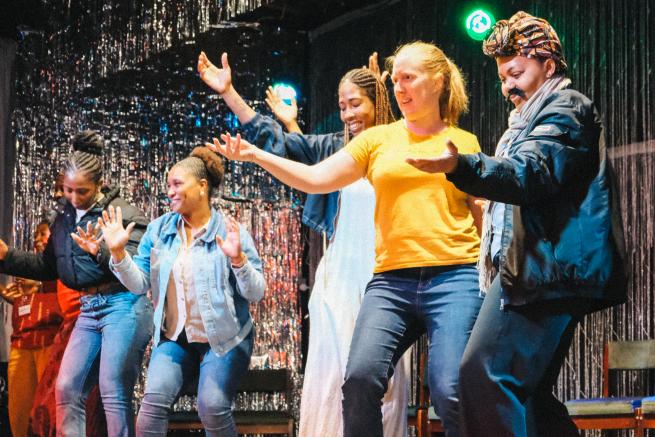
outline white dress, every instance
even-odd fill
[[[342,189],[338,222],[334,236],[317,268],[314,285],[309,302],[310,331],[307,361],[304,376],[300,412],[299,437],[343,437],[342,388],[350,344],[365,288],[373,273],[375,240],[374,218],[375,198],[373,188],[367,180],[362,179]],[[403,437],[407,435],[406,407],[408,402],[408,379],[409,367],[405,357],[399,361],[382,405],[384,437]]]

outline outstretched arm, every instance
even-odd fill
[[[226,104],[237,117],[242,124],[248,123],[255,117],[256,113],[242,98],[233,87],[232,82],[231,69],[228,62],[228,57],[227,53],[222,53],[221,60],[221,68],[216,67],[207,57],[205,53],[201,52],[198,58],[197,70],[202,80],[222,97]]]
[[[212,144],[206,142],[206,146],[229,159],[254,162],[266,170],[282,182],[301,191],[312,194],[330,193],[350,184],[365,176],[364,171],[347,152],[341,150],[323,161],[311,166],[283,158],[264,151],[255,147],[246,141],[241,139],[239,135],[233,139],[228,133],[220,136],[226,144],[221,144],[215,137]]]

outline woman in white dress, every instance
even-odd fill
[[[303,212],[303,222],[316,231],[323,233],[330,242],[316,272],[315,280],[309,303],[310,329],[309,347],[303,385],[300,413],[300,437],[342,437],[342,386],[354,327],[366,286],[373,274],[375,245],[374,217],[375,199],[373,188],[366,179],[361,179],[339,191],[325,195],[308,195]],[[232,85],[230,68],[225,53],[221,59],[223,68],[217,68],[201,52],[198,63],[198,70],[203,81],[219,94],[242,123],[242,133],[245,138],[267,151],[309,164],[317,163],[339,150],[353,137],[370,127],[387,123],[393,120],[386,88],[379,73],[376,53],[369,60],[369,68],[354,69],[345,74],[339,84],[339,106],[341,119],[344,123],[344,132],[322,135],[307,135],[300,133],[295,122],[295,104],[288,108],[280,106],[281,102],[269,89],[267,102],[287,126],[290,133],[285,133],[280,125],[269,117],[256,113],[238,94]],[[408,366],[401,358],[396,368],[382,405],[384,437],[404,437],[407,433],[406,419]]]

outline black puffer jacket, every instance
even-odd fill
[[[131,222],[136,223],[126,248],[127,252],[133,255],[147,226],[148,221],[143,213],[119,197],[119,188],[103,187],[104,197],[81,218],[80,222],[76,224],[76,212],[73,206],[67,202],[62,213],[58,214],[51,228],[51,236],[44,252],[39,254],[14,249],[10,249],[4,261],[0,263],[0,272],[17,276],[39,280],[53,280],[59,278],[67,286],[77,290],[109,283],[116,283],[117,288],[123,288],[108,267],[110,255],[104,244],[96,257],[92,257],[81,249],[72,239],[70,235],[79,226],[85,229],[88,221],[95,225],[102,212],[110,205],[121,208],[125,227]]]

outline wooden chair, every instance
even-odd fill
[[[430,405],[429,388],[427,376],[427,340],[423,337],[416,345],[417,350],[416,355],[417,368],[416,393],[413,405],[408,406],[408,425],[416,427],[416,437],[430,437],[435,433],[443,433],[444,429],[440,419],[436,413],[433,406]]]
[[[603,355],[602,397],[598,398],[581,399],[571,400],[565,403],[572,419],[579,429],[633,429],[636,437],[643,437],[643,425],[641,417],[642,397],[610,397],[611,373],[618,370],[643,370],[655,368],[655,340],[647,340],[645,341],[622,341],[610,342],[605,345]]]
[[[293,386],[292,377],[290,369],[250,369],[240,382],[238,391],[245,393],[285,393],[285,402],[286,406],[283,410],[275,411],[262,410],[252,411],[246,411],[234,410],[234,417],[238,434],[281,434],[294,437],[295,422],[292,413]],[[203,426],[196,412],[173,412],[169,419],[169,430],[202,430]],[[197,379],[194,385],[192,382],[182,394],[191,395],[196,393],[197,385]]]

